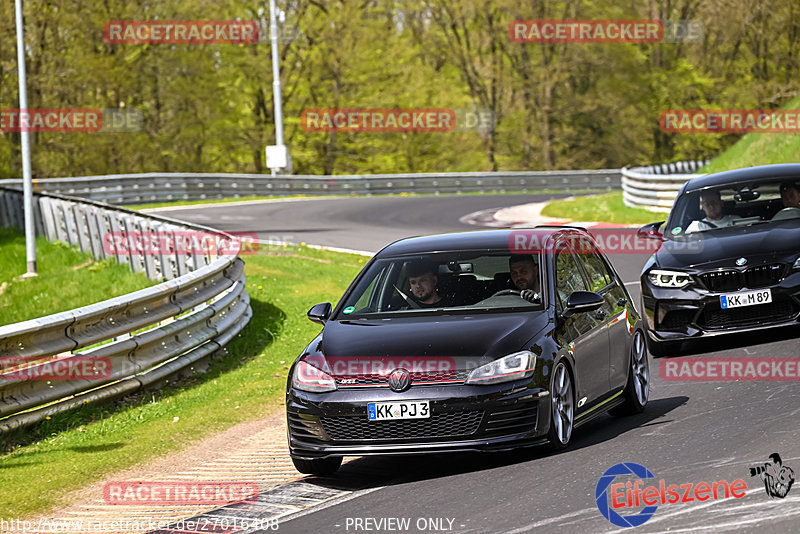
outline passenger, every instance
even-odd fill
[[[509,267],[511,280],[514,288],[521,291],[521,297],[530,302],[540,302],[540,287],[538,266],[531,255],[518,255],[514,254],[509,259]]]
[[[700,208],[705,212],[706,217],[701,220],[692,221],[686,229],[686,233],[702,231],[706,230],[733,226],[735,220],[742,218],[737,215],[723,215],[723,202],[719,191],[713,190],[711,191],[704,191],[700,193]]]
[[[797,183],[785,182],[780,185],[780,190],[781,198],[784,208],[800,208],[800,187]]]
[[[454,302],[449,298],[440,296],[438,292],[438,278],[435,265],[431,263],[422,261],[410,264],[408,268],[408,275],[412,295],[421,308],[435,308],[453,306]]]

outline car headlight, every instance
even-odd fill
[[[309,364],[308,362],[302,360],[297,363],[294,369],[292,377],[292,384],[294,388],[304,391],[317,393],[322,392],[333,391],[337,389],[335,381],[331,375]]]
[[[792,267],[793,270],[800,270],[800,257],[798,257],[798,258],[794,263]]]
[[[493,384],[522,379],[532,376],[534,371],[536,360],[536,356],[529,351],[521,351],[504,357],[474,369],[470,374],[466,382],[468,384]]]
[[[648,278],[651,283],[659,287],[672,288],[680,288],[685,286],[692,282],[691,276],[685,273],[676,271],[663,270],[653,269],[648,274]]]

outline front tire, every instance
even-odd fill
[[[295,467],[300,473],[321,476],[329,476],[336,472],[341,465],[342,461],[342,457],[330,457],[322,459],[304,459],[292,457],[292,460]]]
[[[630,415],[643,412],[649,398],[650,378],[648,354],[645,344],[645,334],[640,330],[636,330],[632,339],[629,369],[627,382],[623,394],[625,402],[609,411],[613,416]]]
[[[548,434],[549,448],[553,451],[563,450],[569,445],[573,429],[574,419],[574,399],[572,381],[569,371],[563,361],[557,364],[553,373],[553,384],[551,391],[550,427]]]

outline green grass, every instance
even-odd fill
[[[711,161],[709,165],[703,168],[700,172],[708,173],[758,165],[800,162],[800,135],[785,133],[747,133],[739,141],[721,155]],[[794,99],[786,105],[784,109],[800,109],[800,97]]]
[[[552,217],[584,222],[592,221],[625,224],[644,224],[663,219],[665,214],[653,212],[643,209],[626,207],[623,201],[622,192],[617,192],[587,197],[578,198],[573,200],[558,200],[550,202],[542,211],[542,215]]]
[[[430,193],[413,193],[407,192],[384,194],[358,195],[354,194],[348,195],[284,195],[262,196],[250,196],[231,198],[196,200],[183,200],[148,203],[122,206],[127,209],[136,210],[141,210],[166,207],[187,206],[248,201],[269,200],[295,198],[348,198],[360,196],[405,197],[444,196],[485,195],[494,195],[501,194],[505,195],[528,194],[556,194],[561,193],[582,194],[596,192],[598,190],[578,189],[569,191],[552,189],[544,189],[542,190],[494,190],[487,192],[446,193],[438,195]]]
[[[261,417],[281,408],[288,366],[321,327],[308,321],[305,314],[313,304],[325,301],[335,302],[367,259],[359,256],[315,250],[303,247],[262,247],[257,255],[245,255],[247,284],[254,316],[242,333],[227,345],[228,355],[213,362],[208,372],[180,383],[179,387],[135,395],[121,401],[103,406],[85,406],[80,410],[56,416],[40,425],[26,429],[11,437],[17,444],[0,457],[0,515],[4,518],[20,518],[49,511],[64,503],[64,495],[110,474],[156,457],[175,453],[202,439],[224,430],[240,422]]]
[[[0,317],[0,325],[10,324],[67,310],[98,302],[156,284],[141,273],[133,274],[126,265],[117,264],[114,260],[91,261],[91,256],[62,243],[49,242],[42,238],[37,238],[36,247],[38,277],[19,281],[18,277],[26,272],[26,251],[24,235],[16,229],[0,227]]]

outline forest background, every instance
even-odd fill
[[[798,95],[800,60],[800,3],[795,0],[528,1],[508,0],[281,0],[281,71],[285,133],[296,174],[328,174],[608,168],[715,156],[734,143],[742,135],[666,133],[659,128],[659,114],[666,109],[770,109],[780,107]],[[34,178],[162,171],[264,173],[264,146],[275,143],[268,2],[237,0],[148,1],[110,0],[24,0],[29,108],[88,108],[133,110],[142,117],[139,132],[31,133]],[[658,43],[512,43],[508,24],[517,19],[646,19],[700,21],[704,30],[698,42]],[[308,132],[300,125],[301,112],[310,108],[446,108],[493,113],[493,127],[481,131],[414,133]],[[262,39],[256,44],[110,44],[103,40],[103,26],[110,20],[251,20],[257,22]],[[0,4],[0,109],[19,108],[13,1]],[[20,133],[0,132],[0,178],[21,176]]]

